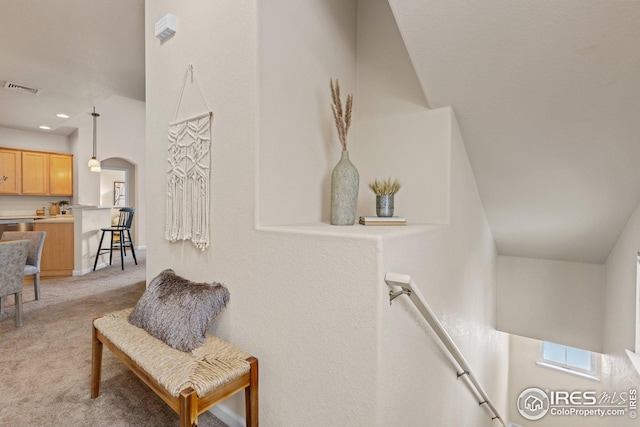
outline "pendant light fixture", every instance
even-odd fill
[[[99,114],[95,112],[95,107],[93,107],[93,113],[91,114],[93,117],[93,154],[92,158],[88,161],[88,167],[90,167],[91,172],[101,172],[101,168],[100,163],[97,159],[96,155],[97,149],[97,126],[96,128],[97,117],[99,117]]]

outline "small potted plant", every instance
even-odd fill
[[[62,200],[58,202],[58,204],[61,210],[61,214],[66,214],[67,210],[67,207],[66,207],[69,203],[69,202],[65,200]]]
[[[392,217],[394,212],[394,195],[398,192],[402,185],[396,180],[392,180],[390,177],[385,180],[380,181],[376,179],[368,185],[375,195],[376,193],[376,214],[380,217]]]

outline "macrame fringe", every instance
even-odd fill
[[[191,240],[198,249],[205,250],[209,245],[209,196],[211,137],[210,129],[211,125],[211,113],[205,113],[190,119],[184,120],[170,124],[168,135],[169,142],[168,153],[167,186],[167,203],[165,237],[168,241]]]
[[[211,155],[211,122],[213,114],[195,76],[193,64],[188,64],[181,86],[173,120],[169,125],[168,137],[169,141],[168,154],[167,187],[167,196],[165,238],[173,242],[181,240],[191,240],[198,249],[205,250],[209,245],[209,190]],[[208,111],[209,112],[178,121],[177,119],[186,84],[189,77],[192,84],[196,86]]]

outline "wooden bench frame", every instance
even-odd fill
[[[246,359],[250,365],[249,372],[219,388],[199,398],[196,391],[190,387],[181,391],[178,398],[172,395],[144,370],[140,367],[126,354],[119,349],[93,325],[92,344],[92,374],[91,397],[98,398],[100,390],[103,344],[134,373],[146,384],[179,415],[180,427],[194,427],[198,425],[198,416],[213,406],[241,390],[245,389],[246,427],[258,427],[258,359],[251,357]]]

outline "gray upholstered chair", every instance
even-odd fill
[[[33,275],[35,298],[37,301],[40,297],[40,267],[42,251],[46,235],[46,231],[5,231],[2,235],[1,239],[10,241],[17,240],[26,240],[30,241],[29,251],[26,264],[24,268],[23,276]]]
[[[7,295],[15,295],[15,319],[16,327],[22,327],[22,281],[23,273],[29,249],[30,242],[25,240],[0,242],[0,315],[2,312],[2,307],[4,306]]]

